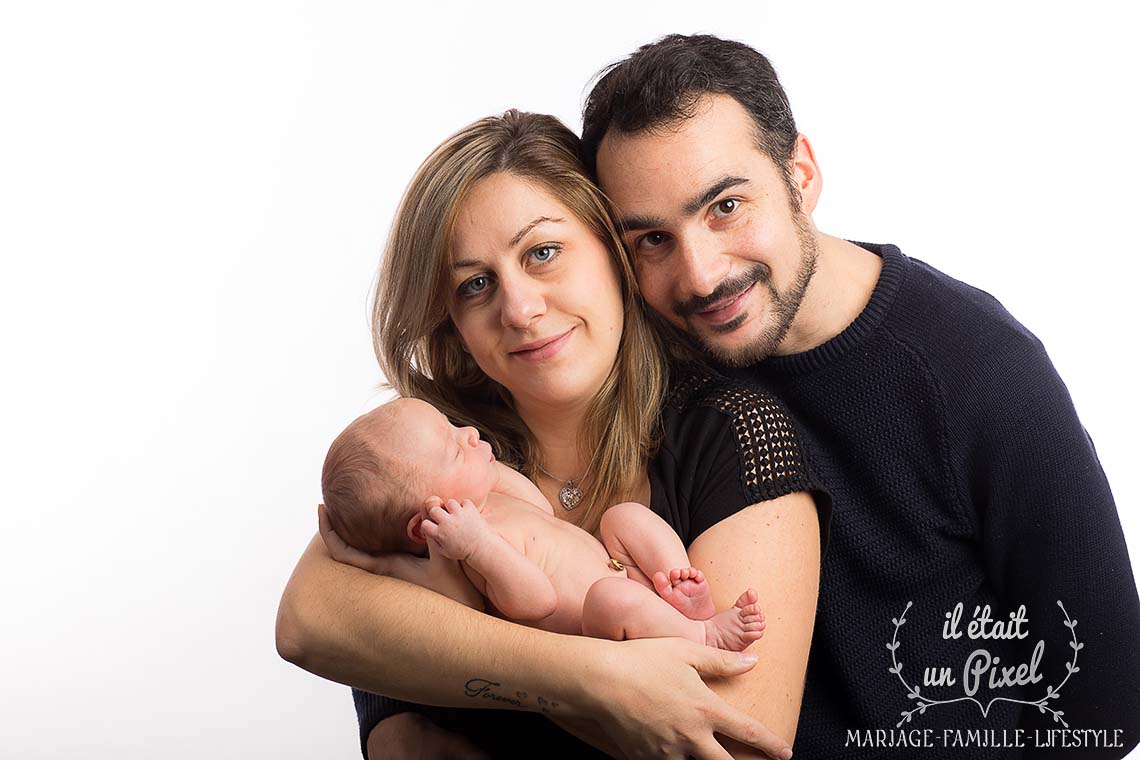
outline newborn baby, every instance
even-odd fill
[[[709,585],[700,570],[690,567],[684,547],[669,525],[642,504],[626,503],[610,507],[601,518],[599,538],[555,516],[550,503],[525,476],[499,462],[474,428],[456,428],[428,402],[402,397],[356,419],[332,444],[324,465],[321,488],[332,527],[348,545],[367,552],[403,553],[392,574],[483,610],[485,599],[501,617],[550,631],[617,639],[675,636],[738,652],[762,636],[765,623],[754,589],[745,590],[731,609],[716,614]]]

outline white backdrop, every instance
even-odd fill
[[[1140,166],[1135,17],[1127,4],[1050,4],[714,3],[703,9],[688,0],[676,3],[491,4],[458,2],[394,10],[379,3],[264,2],[12,3],[0,10],[0,321],[3,332],[0,456],[6,550],[0,554],[0,754],[14,758],[354,757],[358,747],[349,690],[302,672],[276,657],[272,628],[280,591],[314,528],[320,463],[335,432],[369,405],[380,378],[370,352],[365,304],[385,232],[402,188],[430,148],[461,125],[509,107],[555,113],[577,130],[586,81],[599,67],[668,32],[709,31],[751,43],[772,57],[824,171],[825,187],[816,219],[820,229],[854,239],[887,242],[993,294],[1045,342],[1101,455],[1135,559],[1140,552],[1140,486],[1132,437],[1140,426],[1132,377],[1138,255],[1134,224]]]

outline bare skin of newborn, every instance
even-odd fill
[[[359,549],[405,552],[405,556],[393,565],[392,575],[430,588],[469,605],[480,607],[484,600],[502,617],[548,631],[616,639],[676,636],[731,651],[741,651],[764,634],[765,621],[754,590],[748,588],[730,609],[716,613],[709,584],[700,570],[690,566],[683,544],[669,525],[644,505],[628,502],[611,507],[603,514],[597,537],[556,516],[551,505],[531,481],[498,461],[474,428],[456,428],[430,404],[414,399],[398,399],[355,420],[333,445],[325,465],[325,499],[334,528],[347,543]],[[349,445],[369,451],[378,463],[369,473],[399,471],[412,474],[421,498],[380,487],[365,487],[353,504],[344,505],[344,493],[333,499],[328,485],[353,459],[337,451]],[[353,524],[363,520],[384,521],[399,534],[400,546],[375,547],[355,542]],[[422,501],[422,493],[438,495]]]

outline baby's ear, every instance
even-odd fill
[[[426,540],[422,532],[423,513],[417,511],[409,520],[407,526],[407,534],[413,541],[419,544],[426,544]]]

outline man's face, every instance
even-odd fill
[[[758,148],[755,124],[745,109],[729,96],[715,95],[703,97],[693,117],[674,126],[630,135],[607,133],[599,148],[597,162],[600,185],[616,205],[635,264],[640,289],[647,303],[672,324],[693,336],[718,362],[742,367],[772,355],[798,350],[786,339],[814,271],[818,243],[809,218],[818,192],[818,174],[805,141],[799,143],[791,181],[803,191],[803,208],[791,203],[784,173]]]

